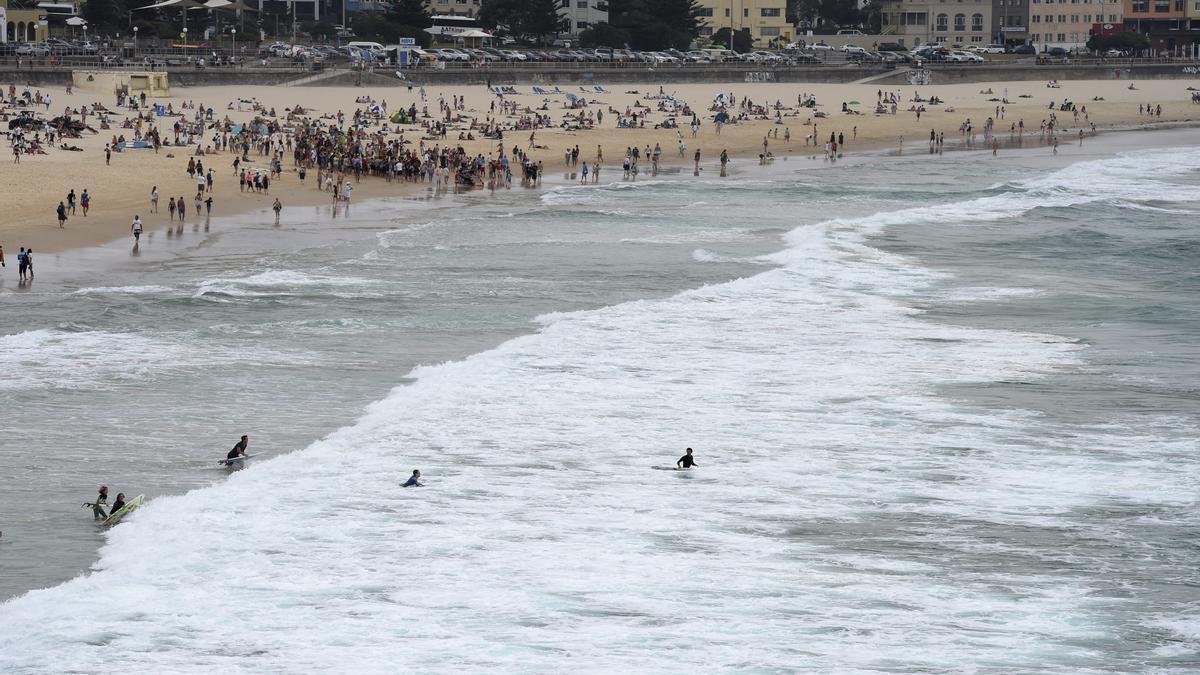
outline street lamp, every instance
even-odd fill
[[[186,55],[187,43],[187,37],[188,29],[186,26],[182,28],[181,36],[182,35],[184,51]]]
[[[237,47],[236,36],[237,30],[236,26],[231,28],[231,32],[233,41],[233,56],[236,60],[237,52]]]
[[[138,35],[139,27],[134,25],[132,29],[134,34],[134,49],[136,54],[138,47]]]

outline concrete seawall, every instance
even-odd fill
[[[509,69],[497,68],[404,71],[405,76],[417,85],[523,85],[527,86],[656,84],[721,82],[840,83],[863,81],[882,85],[915,84],[929,85],[995,81],[1032,81],[1092,79],[1200,79],[1200,66],[1193,62],[1142,64],[1117,63],[1083,64],[934,65],[921,72],[906,68],[831,66],[768,69],[750,64],[696,68],[615,68],[557,67]],[[348,70],[307,71],[296,69],[210,69],[202,71],[180,68],[168,70],[171,87],[226,86],[356,86],[373,87],[406,85],[391,69],[364,73]],[[71,70],[64,68],[0,68],[0,83],[34,86],[64,86],[71,81]]]

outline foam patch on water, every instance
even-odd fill
[[[284,297],[289,296],[320,296],[345,298],[364,297],[383,297],[383,293],[378,290],[369,290],[379,284],[375,280],[349,276],[330,276],[310,274],[293,270],[270,270],[247,277],[210,279],[200,282],[192,297],[200,299]]]
[[[140,286],[89,287],[77,290],[75,293],[81,295],[106,294],[130,295],[171,293],[174,289],[166,286],[156,285],[142,285]]]

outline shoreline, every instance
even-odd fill
[[[573,168],[563,172],[560,167],[546,172],[554,178],[544,179],[535,186],[520,186],[445,190],[435,193],[432,183],[401,181],[389,184],[381,177],[367,176],[365,181],[355,185],[355,205],[375,210],[388,200],[425,200],[460,197],[478,192],[518,189],[534,192],[565,185],[586,187],[598,185],[590,181],[585,184],[578,181],[578,170]],[[270,207],[272,200],[278,197],[290,207],[321,207],[334,205],[327,193],[307,186],[292,185],[265,195],[239,191],[241,209],[216,216],[220,220],[235,219],[249,225],[247,217],[262,211],[264,220],[252,223],[258,225],[271,222]],[[118,228],[109,222],[101,231],[93,230],[80,235],[77,240],[61,247],[43,245],[34,249],[37,254],[61,255],[114,246],[129,238],[129,233],[114,231]],[[921,141],[906,147],[897,147],[878,140],[870,140],[856,144],[856,153],[838,158],[841,164],[913,154],[924,155],[929,142]],[[749,166],[770,166],[775,162],[793,159],[822,160],[823,148],[801,145],[799,153],[794,146],[785,155],[777,155],[771,164],[761,165],[758,157],[749,152],[730,153],[730,171],[726,179],[735,180],[739,170]],[[1139,132],[1160,133],[1176,129],[1200,129],[1200,120],[1158,122],[1097,128],[1097,135],[1086,135],[1092,142],[1114,134],[1127,134]],[[653,179],[684,180],[693,176],[683,175],[688,163],[673,159],[660,165],[666,169],[657,174],[645,173],[639,176],[642,180]],[[146,243],[157,233],[170,238],[172,232],[186,233],[182,226],[210,227],[211,218],[195,218],[193,213],[186,222],[174,221],[177,229],[165,226],[146,230]],[[1006,135],[999,148],[1005,152],[1020,151],[1030,152],[1050,146],[1037,133],[1025,136],[1024,143],[1014,144]],[[967,152],[987,153],[988,148],[956,138],[947,142],[937,154]],[[702,178],[719,172],[719,161],[701,164]],[[284,168],[284,175],[296,176],[295,167]],[[622,170],[605,167],[606,175]],[[6,255],[15,259],[15,251],[6,249]],[[626,182],[637,182],[636,177],[620,179]],[[607,177],[600,186],[614,181]],[[338,202],[337,208],[349,206]]]
[[[873,85],[790,85],[711,84],[677,87],[666,93],[693,105],[703,119],[707,99],[701,92],[728,91],[762,104],[764,96],[805,92],[817,95],[826,117],[812,117],[812,109],[792,108],[778,121],[769,117],[728,125],[719,133],[707,119],[694,138],[685,125],[685,116],[679,115],[680,129],[610,129],[610,111],[619,110],[622,98],[626,110],[644,111],[657,119],[665,115],[632,104],[653,105],[647,89],[597,95],[588,110],[604,112],[604,123],[584,132],[547,128],[537,131],[538,148],[529,153],[534,160],[542,160],[546,174],[574,176],[585,161],[594,162],[591,140],[603,149],[602,180],[620,173],[621,146],[662,144],[662,162],[670,174],[690,169],[692,152],[702,149],[701,165],[707,171],[717,171],[717,155],[725,148],[732,160],[755,160],[762,153],[764,134],[778,133],[781,126],[791,134],[791,143],[780,138],[765,139],[776,160],[821,156],[820,144],[807,145],[805,138],[813,128],[821,138],[825,130],[843,132],[849,148],[844,157],[885,155],[908,147],[925,147],[929,129],[946,137],[945,150],[984,149],[960,147],[955,131],[962,119],[971,119],[976,126],[985,114],[999,107],[991,91],[1023,90],[1030,82],[888,88],[902,100],[895,115],[843,115],[835,111],[841,101],[883,91]],[[110,244],[129,236],[129,223],[135,214],[141,216],[148,232],[168,229],[165,205],[169,195],[184,196],[192,212],[193,180],[180,170],[192,146],[164,146],[159,154],[130,149],[113,155],[113,166],[105,165],[99,148],[105,136],[123,131],[115,122],[112,129],[77,140],[85,152],[73,153],[52,149],[52,155],[24,158],[20,165],[0,163],[0,178],[15,187],[16,198],[0,213],[0,244],[13,259],[19,246],[31,246],[39,254]],[[231,167],[233,150],[204,157],[216,174],[214,216],[245,218],[263,210],[265,222],[273,199],[281,198],[284,220],[290,207],[317,206],[332,202],[325,192],[312,188],[316,170],[310,170],[306,186],[298,183],[290,158],[284,158],[282,180],[274,181],[269,195],[231,191],[237,185]],[[1146,101],[1175,89],[1181,98],[1184,81],[1153,82],[1142,85],[1155,91],[1115,89],[1128,101],[1078,101],[1101,133],[1178,128],[1200,125],[1178,99],[1168,101],[1169,118],[1149,118],[1129,113],[1145,93]],[[463,96],[463,120],[453,131],[468,130],[466,116],[478,122],[491,117],[493,96],[481,86],[428,92],[428,100],[415,102],[433,110],[438,97]],[[355,199],[414,198],[433,189],[431,182],[386,181],[370,175],[355,185]],[[1084,119],[1015,98],[997,127],[1019,116],[1025,121],[1025,137],[1039,138],[1034,116],[1054,112],[1064,115],[1064,143],[1084,124]],[[70,190],[90,189],[94,205],[87,219],[79,213],[69,219],[64,230],[55,226],[54,205]],[[180,89],[169,101],[197,100],[204,104],[236,95],[236,88]],[[1037,92],[1061,100],[1071,92],[1107,87],[1105,99],[1111,98],[1115,82],[1063,82],[1060,87]],[[312,112],[354,111],[355,99],[371,92],[369,88],[336,90],[330,104]],[[945,108],[924,111],[924,120],[903,108],[915,91],[946,100]],[[464,146],[468,153],[493,156],[498,141],[479,139],[460,142],[452,132],[441,143]],[[295,103],[281,99],[294,93],[311,94],[277,86],[264,93],[264,105],[279,108]],[[544,102],[545,114],[572,112],[566,108],[548,107],[560,101],[526,95],[509,98],[521,104]],[[525,145],[524,131],[506,131],[504,148]],[[150,186],[157,181],[160,214],[148,214]],[[579,147],[579,167],[564,166],[563,149]],[[68,99],[74,107],[96,95],[78,89]],[[417,94],[402,88],[385,91],[402,97],[396,110]],[[202,224],[206,219],[190,213],[184,225]],[[252,152],[248,165],[264,164],[267,158]],[[987,109],[970,99],[990,95]],[[113,170],[134,160],[140,164],[126,171]],[[218,116],[237,112],[210,105]],[[993,134],[1000,139],[1008,137],[1006,128]],[[687,145],[681,158],[674,143]],[[1122,104],[1130,106],[1123,113],[1113,108]]]

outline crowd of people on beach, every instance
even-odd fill
[[[845,155],[848,140],[858,139],[858,122],[823,135],[819,125],[833,116],[861,117],[858,100],[826,107],[809,91],[798,92],[793,105],[777,97],[772,103],[719,90],[705,108],[659,87],[657,92],[626,91],[635,101],[621,108],[599,100],[601,88],[582,88],[578,94],[542,91],[538,102],[521,101],[513,87],[489,87],[490,101],[483,111],[470,107],[463,96],[429,98],[425,88],[407,84],[413,100],[396,108],[368,94],[355,97],[355,110],[319,113],[302,105],[282,109],[282,114],[251,97],[229,101],[222,115],[217,108],[195,101],[156,103],[145,96],[118,94],[114,110],[98,102],[64,109],[58,117],[48,118],[53,101],[49,92],[7,85],[0,116],[6,122],[15,164],[23,157],[52,150],[81,151],[68,139],[110,132],[103,149],[107,165],[114,155],[136,149],[187,153],[186,173],[195,186],[195,195],[167,197],[168,223],[186,222],[190,206],[195,218],[212,216],[219,173],[217,155],[232,155],[232,172],[240,193],[272,197],[276,223],[284,205],[271,191],[286,171],[293,186],[308,186],[328,194],[335,205],[349,205],[362,178],[428,185],[434,193],[451,190],[509,188],[519,176],[520,185],[538,186],[547,167],[532,154],[549,149],[537,142],[537,132],[550,129],[582,133],[605,126],[617,129],[652,129],[669,133],[679,162],[693,161],[693,175],[700,176],[702,148],[688,148],[687,129],[692,140],[709,123],[717,136],[727,126],[768,122],[758,155],[760,165],[774,162],[779,145],[790,148],[795,125],[811,157],[834,162]],[[634,181],[644,171],[657,176],[667,158],[662,141],[628,145],[621,160],[621,178]],[[1071,113],[1082,143],[1085,127],[1096,133],[1085,106],[1051,99],[1049,116],[1041,121],[1038,139],[1058,152],[1059,113]],[[994,155],[999,147],[997,132],[1011,105],[1005,88],[1003,97],[993,96],[994,112],[979,125],[967,118],[958,126],[963,147],[974,148],[978,127]],[[603,147],[598,143],[594,158],[583,157],[577,142],[563,152],[569,178],[598,184],[604,168]],[[87,217],[93,195],[86,187],[77,195],[73,188],[55,209],[58,226],[64,229],[80,208]],[[909,109],[918,121],[931,110],[955,111],[940,98],[913,90]],[[895,116],[905,97],[900,90],[878,90],[874,115]],[[939,152],[945,147],[945,133],[930,129],[930,152]],[[1139,104],[1139,115],[1163,116],[1162,104]],[[1009,137],[1024,139],[1024,118],[1010,123]],[[147,226],[138,213],[130,226],[136,242]],[[159,214],[158,186],[152,187],[148,214]],[[488,151],[467,151],[469,141],[490,140]],[[720,150],[721,176],[727,175],[728,149]],[[517,133],[529,133],[528,144],[513,142]],[[32,254],[24,255],[31,273]]]

